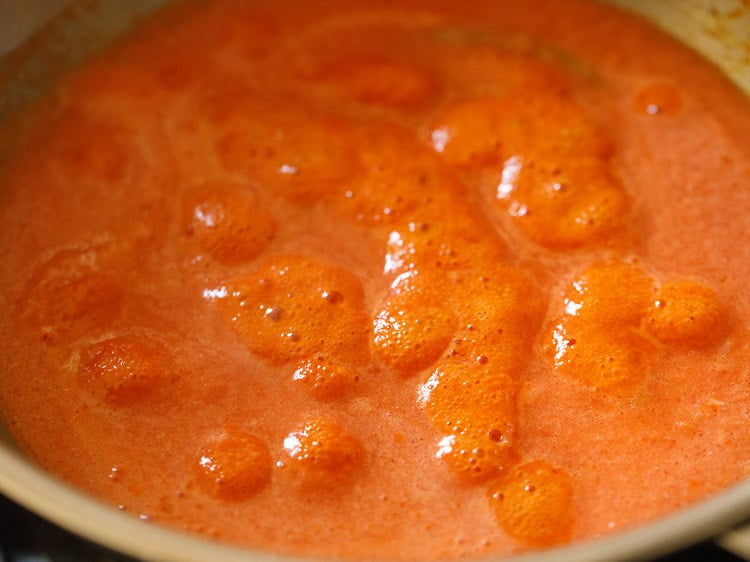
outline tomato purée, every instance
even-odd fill
[[[601,536],[640,524],[713,494],[749,474],[750,310],[746,281],[750,264],[750,107],[747,100],[709,65],[635,17],[593,2],[390,0],[237,3],[220,1],[179,3],[158,13],[65,78],[13,126],[0,189],[1,418],[21,448],[45,469],[135,516],[252,548],[302,556],[418,560],[507,554]]]

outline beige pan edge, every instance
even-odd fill
[[[120,512],[79,492],[44,472],[16,451],[11,444],[3,440],[0,444],[0,492],[22,505],[74,533],[128,555],[152,562],[203,562],[207,560],[218,562],[268,562],[291,561],[295,558],[234,548],[170,530]],[[750,516],[750,479],[694,506],[652,523],[611,537],[539,553],[503,559],[509,562],[555,562],[634,561],[652,558],[725,533],[717,543],[750,561],[750,527],[724,533]],[[610,2],[640,13],[717,63],[745,92],[750,92],[750,62],[746,53],[750,45],[750,9],[737,0],[610,0]],[[0,11],[15,17],[19,6],[28,11],[38,10],[31,19],[24,19],[25,32],[29,34],[58,10],[48,9],[50,5],[61,6],[63,1],[33,0],[19,3],[12,0],[0,0]],[[14,45],[0,45],[1,53]],[[731,16],[738,9],[742,10],[741,17]],[[22,34],[13,38],[14,44],[22,40]]]

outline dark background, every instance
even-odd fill
[[[114,553],[75,536],[45,521],[15,504],[4,497],[0,495],[0,562],[139,562],[131,558]],[[728,553],[708,542],[667,557],[659,559],[658,562],[742,562],[740,558]]]

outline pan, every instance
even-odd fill
[[[166,0],[101,0],[68,7],[63,0],[0,0],[0,120],[40,91],[58,75],[128,28],[134,21],[160,6]],[[43,517],[73,532],[119,552],[147,561],[164,562],[242,561],[247,562],[284,561],[276,555],[230,547],[147,523],[121,513],[74,489],[38,468],[16,448],[7,432],[0,425],[0,492]],[[707,500],[659,520],[610,537],[506,559],[510,562],[538,562],[648,560],[710,538],[744,559],[750,560],[750,524],[745,529],[740,524],[750,520],[750,481],[745,481]],[[641,14],[718,65],[738,86],[750,94],[750,3],[739,0],[611,0],[614,4]],[[43,45],[37,32],[45,28]]]

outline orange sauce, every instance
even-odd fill
[[[750,268],[750,104],[713,69],[635,17],[584,0],[464,3],[439,0],[288,2],[221,0],[168,7],[59,83],[23,120],[0,178],[0,412],[19,446],[47,470],[135,516],[249,547],[303,556],[413,560],[503,555],[597,537],[646,522],[722,490],[750,473],[750,394],[747,273]]]

